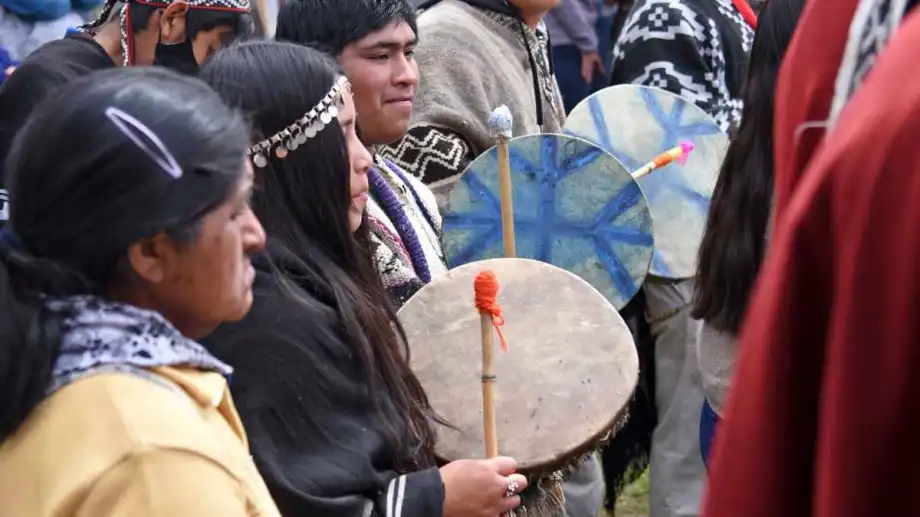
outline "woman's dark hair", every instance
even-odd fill
[[[781,62],[806,0],[769,0],[761,12],[742,91],[744,105],[740,124],[727,151],[713,195],[708,220],[700,250],[693,318],[704,320],[717,329],[728,332],[737,333],[748,304],[748,299],[762,262],[766,246],[766,233],[772,205],[774,168],[773,142],[774,90]]]
[[[106,70],[74,82],[44,102],[18,134],[6,163],[11,204],[10,219],[0,243],[0,407],[0,441],[13,433],[45,395],[60,342],[58,317],[45,309],[42,298],[80,294],[105,295],[114,284],[124,279],[126,253],[129,245],[164,232],[182,244],[194,239],[201,218],[226,201],[235,191],[243,175],[248,136],[244,121],[202,82],[160,68]]]
[[[418,461],[418,446],[427,459],[432,457],[434,438],[431,407],[421,385],[409,367],[409,353],[406,337],[373,263],[367,220],[354,234],[349,230],[350,164],[346,140],[336,120],[282,160],[270,155],[268,166],[257,171],[253,208],[269,236],[268,253],[295,262],[298,273],[307,272],[294,280],[276,265],[274,279],[291,298],[291,302],[305,308],[314,301],[296,295],[295,284],[337,311],[343,339],[369,383],[369,391],[379,423],[396,451],[412,451],[413,457],[396,458],[397,466],[410,467]],[[252,122],[253,141],[260,141],[283,129],[318,105],[341,74],[333,59],[315,49],[289,43],[260,41],[245,43],[220,52],[202,69],[201,78],[213,86],[229,104],[240,107]],[[305,349],[306,360],[319,365],[328,360],[328,351]],[[393,404],[403,422],[396,424],[386,417],[388,404]],[[330,385],[325,389],[342,391],[350,387]],[[305,415],[321,422],[323,414]],[[415,443],[406,443],[407,435]]]

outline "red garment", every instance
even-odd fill
[[[735,7],[739,12],[747,23],[755,30],[757,27],[757,17],[747,0],[732,0]]]
[[[920,259],[920,156],[916,138],[920,133],[920,72],[915,68],[920,41],[920,12],[910,12],[803,175],[778,225],[741,336],[739,361],[725,415],[717,436],[704,517],[880,517],[917,515],[920,486]],[[803,30],[823,32],[813,17]],[[819,5],[840,5],[834,0]]]
[[[787,50],[776,88],[776,112],[774,125],[775,175],[775,214],[781,213],[813,154],[824,137],[824,129],[816,128],[802,131],[800,137],[796,138],[796,130],[807,121],[825,121],[828,117],[834,90],[834,85],[846,44],[850,23],[860,0],[810,0],[805,7],[795,34]]]

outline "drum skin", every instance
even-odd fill
[[[553,264],[580,276],[602,293],[618,309],[623,307],[640,288],[648,272],[653,250],[652,221],[649,208],[640,188],[624,166],[610,154],[585,140],[561,135],[544,134],[513,138],[509,142],[517,256],[534,259]],[[441,202],[444,225],[443,241],[445,254],[451,267],[478,260],[503,256],[497,149],[493,148],[475,159]]]
[[[697,257],[708,214],[711,197],[729,141],[713,119],[690,101],[660,89],[635,85],[617,85],[597,92],[581,102],[572,110],[565,124],[565,133],[594,142],[618,158],[630,171],[634,171],[660,154],[688,140],[696,146],[685,164],[672,163],[638,180],[650,206],[653,221],[655,252],[652,260],[650,274],[664,278],[679,279],[692,277],[696,274]]]
[[[470,263],[451,270],[447,275],[425,286],[400,309],[398,316],[406,331],[411,353],[411,366],[423,386],[435,411],[456,429],[440,426],[436,452],[442,461],[484,457],[482,409],[482,358],[480,316],[474,304],[474,279],[481,270],[493,270],[499,283],[498,303],[502,306],[505,324],[502,328],[510,350],[502,354],[495,337],[495,396],[499,453],[516,458],[520,472],[541,477],[594,450],[623,416],[638,380],[638,357],[630,331],[614,307],[601,294],[582,279],[560,268],[534,260],[501,258]]]

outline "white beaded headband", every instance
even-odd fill
[[[252,162],[259,168],[264,168],[268,163],[268,158],[273,152],[277,158],[282,159],[310,139],[314,137],[335,119],[337,119],[344,102],[342,92],[350,89],[350,84],[345,76],[340,76],[324,98],[301,118],[277,133],[251,146],[247,151],[247,155],[252,157]]]

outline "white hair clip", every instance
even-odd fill
[[[156,134],[142,122],[129,114],[115,107],[106,108],[105,114],[124,134],[156,163],[173,178],[178,179],[182,176],[183,172],[175,158]]]
[[[274,153],[277,158],[282,159],[286,157],[290,151],[294,151],[308,140],[313,138],[327,125],[337,118],[344,101],[342,95],[343,90],[350,89],[350,84],[345,76],[340,76],[324,98],[301,118],[277,133],[264,140],[253,145],[248,149],[247,153],[257,167],[264,168],[268,163],[268,158],[274,147]]]

